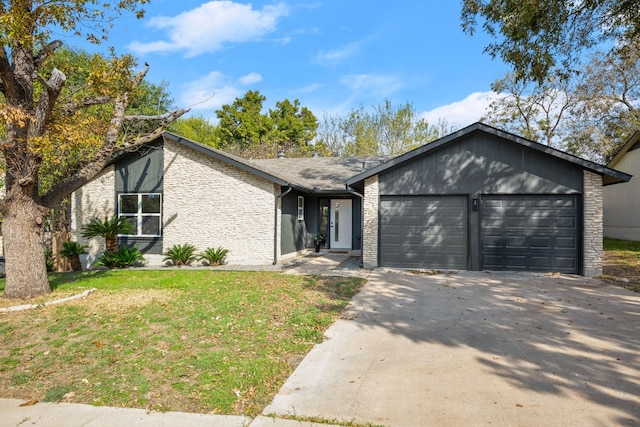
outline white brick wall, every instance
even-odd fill
[[[595,277],[603,275],[603,196],[602,177],[586,170],[584,172],[584,253],[583,257],[584,267],[584,275],[590,277]]]
[[[273,261],[274,235],[274,202],[280,188],[271,182],[171,141],[166,141],[164,148],[163,219],[163,252],[173,245],[189,243],[194,245],[200,250],[210,247],[221,246],[230,250],[227,260],[229,264],[268,264]]]
[[[98,238],[87,239],[81,236],[83,227],[89,223],[92,219],[97,218],[103,219],[112,217],[116,212],[114,189],[115,187],[115,170],[113,164],[105,169],[90,182],[75,192],[71,196],[71,209],[70,226],[72,235],[72,239],[88,246],[86,259],[83,259],[84,267],[92,265],[95,261],[97,255],[101,254],[104,250],[104,239]]]
[[[378,221],[379,199],[379,193],[378,176],[376,175],[365,180],[363,207],[364,214],[363,223],[363,264],[364,268],[374,268],[378,267]]]

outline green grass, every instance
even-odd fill
[[[127,270],[115,271],[52,274],[50,279],[54,294],[49,299],[93,288],[98,290],[82,299],[55,306],[48,306],[23,312],[0,314],[0,397],[60,401],[68,392],[76,393],[71,401],[99,405],[210,413],[258,415],[271,400],[284,381],[313,345],[322,341],[324,332],[364,283],[362,279],[330,277],[288,276],[277,273],[192,270]]]
[[[603,279],[613,281],[633,291],[640,292],[640,242],[610,239],[604,239],[605,261]]]

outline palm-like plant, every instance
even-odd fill
[[[206,249],[198,257],[198,258],[205,261],[211,266],[217,266],[223,264],[226,257],[230,250],[221,247],[215,248],[211,247]]]
[[[134,232],[134,226],[127,217],[121,217],[115,216],[113,217],[102,220],[95,218],[86,226],[84,228],[83,235],[85,238],[102,237],[105,239],[105,251],[112,253],[117,252],[119,248],[117,240],[117,236],[121,234],[130,234]]]
[[[163,261],[170,261],[173,265],[180,266],[189,265],[197,259],[196,252],[196,247],[191,244],[174,245],[165,252]]]
[[[72,271],[82,271],[82,266],[78,255],[84,254],[87,246],[74,241],[68,241],[63,243],[63,248],[60,252],[61,256],[69,259]]]

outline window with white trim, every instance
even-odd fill
[[[298,199],[297,210],[297,217],[298,221],[300,221],[304,220],[304,197],[302,196],[298,196],[297,201]]]
[[[134,232],[128,236],[149,237],[156,237],[161,235],[161,212],[162,202],[160,193],[130,193],[128,194],[120,194],[118,198],[118,212],[119,216],[128,218],[133,226]]]

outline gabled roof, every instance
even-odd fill
[[[346,193],[345,180],[349,177],[361,172],[366,168],[376,166],[385,161],[391,157],[330,157],[261,159],[245,159],[176,135],[170,132],[163,132],[163,138],[176,142],[220,161],[261,177],[282,186],[291,187],[304,192],[325,193]]]
[[[608,167],[613,168],[625,155],[629,151],[635,149],[640,148],[640,131],[637,131],[624,145],[609,162],[607,165]]]
[[[378,166],[392,157],[328,157],[294,158],[261,159],[248,161],[251,165],[274,174],[289,182],[317,193],[322,192],[345,192],[345,180],[369,168]]]
[[[239,168],[245,171],[256,175],[282,186],[291,186],[290,183],[272,174],[268,173],[250,165],[247,160],[213,148],[165,131],[162,135],[163,139],[168,139],[172,141],[183,145],[201,153],[214,158],[225,163]]]
[[[624,173],[572,155],[541,144],[478,122],[451,134],[415,149],[377,166],[362,172],[346,180],[346,185],[351,185],[378,174],[422,155],[436,150],[444,146],[455,143],[462,138],[477,132],[483,132],[497,136],[508,142],[520,145],[528,148],[566,161],[603,176],[603,183],[606,185],[629,181],[631,176]]]

